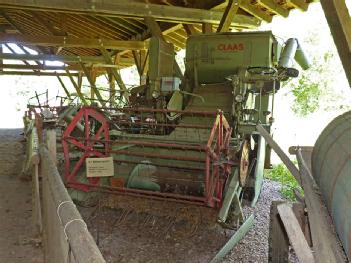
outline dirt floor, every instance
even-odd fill
[[[24,154],[23,142],[21,142],[22,138],[21,134],[22,130],[18,129],[0,129],[0,262],[23,263],[39,263],[43,262],[42,250],[38,244],[37,240],[34,235],[32,227],[31,212],[32,207],[31,198],[31,182],[20,179]]]
[[[79,207],[81,213],[107,262],[209,262],[235,232],[230,230],[225,230],[216,223],[216,211],[211,209],[191,206],[187,205],[145,200],[138,200],[128,197],[119,197],[108,195],[104,195]],[[280,199],[279,185],[273,182],[265,180],[261,197],[256,209],[247,208],[245,213],[249,214],[255,211],[255,224],[248,234],[227,256],[223,262],[254,263],[268,262],[268,236],[270,204],[272,200]]]

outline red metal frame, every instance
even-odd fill
[[[110,146],[109,145],[109,123],[103,114],[90,107],[83,107],[76,115],[63,133],[62,142],[65,164],[65,179],[67,186],[73,187],[85,191],[89,191],[89,185],[80,184],[77,180],[77,174],[84,162],[89,157],[105,157],[109,155]],[[78,123],[82,122],[84,121],[84,133],[85,138],[83,143],[71,135]],[[71,168],[70,151],[70,145],[73,145],[84,153],[75,164]],[[91,135],[90,123],[91,117],[102,125],[95,134]],[[107,140],[104,143],[105,147],[103,152],[97,151],[94,147],[97,142],[103,139]],[[89,184],[94,186],[99,184],[99,178],[89,178]]]
[[[111,141],[109,137],[109,123],[102,113],[100,113],[97,109],[89,107],[82,107],[63,133],[63,144],[65,163],[65,174],[66,184],[71,187],[86,191],[97,188],[117,192],[123,194],[142,196],[155,199],[164,199],[182,202],[187,202],[214,207],[220,207],[222,201],[224,185],[231,171],[232,164],[228,158],[229,146],[232,129],[224,117],[222,112],[218,112],[208,140],[206,145],[196,145],[178,144],[163,142],[155,142],[133,141],[136,144],[149,147],[155,147],[197,150],[206,152],[206,158],[161,155],[157,153],[132,153],[125,150],[113,151],[109,148],[114,144],[130,143],[132,141]],[[100,157],[107,156],[111,153],[117,153],[129,155],[139,155],[145,157],[146,155],[151,158],[169,159],[204,163],[205,169],[193,168],[196,170],[204,172],[204,180],[205,190],[203,196],[197,196],[183,195],[126,188],[98,185],[99,179],[97,178],[89,179],[89,183],[78,182],[76,177],[86,158],[91,156]],[[71,169],[71,162],[69,153],[71,144],[76,147],[84,153]],[[72,133],[76,125],[84,120],[85,134],[84,138],[73,137]],[[101,127],[93,137],[90,133],[90,121],[93,119],[101,123]],[[103,151],[94,146],[98,143],[105,145]],[[214,114],[206,112],[206,115]]]

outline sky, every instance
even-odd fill
[[[275,98],[275,122],[273,126],[273,133],[275,138],[285,151],[292,145],[313,145],[321,130],[335,117],[341,114],[344,110],[331,111],[329,112],[319,111],[304,118],[300,118],[293,113],[291,109],[293,98],[289,92],[283,87],[278,93]],[[34,90],[39,94],[49,91],[49,97],[52,104],[59,104],[55,100],[56,95],[64,95],[62,88],[55,77],[1,76],[0,77],[2,99],[0,105],[0,128],[4,128],[23,127],[22,120],[23,113],[26,108],[28,98],[35,96]],[[330,32],[319,2],[310,5],[308,12],[302,12],[298,10],[293,10],[288,18],[274,17],[272,24],[265,24],[259,29],[264,30],[272,30],[279,40],[286,40],[291,37],[298,38],[303,45],[303,39],[307,39],[313,32],[318,35],[319,41],[317,45],[311,49],[307,50],[309,52],[318,52],[330,47],[335,48],[333,42]],[[335,78],[336,91],[348,100],[351,100],[351,90],[346,80],[345,73],[341,72]],[[131,70],[121,70],[124,81],[128,84],[136,84],[138,80],[130,74]],[[103,77],[98,79],[98,85],[102,86],[107,85],[107,80]],[[349,10],[351,10],[351,0],[346,0]],[[65,80],[67,87],[72,88],[67,77]],[[336,67],[341,69],[341,65],[338,59]],[[273,159],[277,162],[277,157]]]

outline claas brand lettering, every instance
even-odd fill
[[[222,43],[217,46],[217,49],[221,51],[232,52],[243,51],[244,49],[244,44],[240,43]]]

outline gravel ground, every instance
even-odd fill
[[[80,208],[83,217],[86,221],[93,236],[98,241],[101,251],[108,262],[164,262],[166,254],[168,262],[200,262],[208,262],[220,249],[235,232],[224,230],[215,223],[216,213],[212,215],[212,210],[201,211],[202,208],[193,208],[185,209],[184,205],[152,202],[153,207],[148,207],[146,199],[141,202],[134,199],[128,200],[128,197],[111,198],[112,203],[106,207],[120,207],[118,210],[90,208]],[[222,262],[253,262],[262,263],[268,261],[269,216],[271,201],[282,199],[279,192],[280,184],[265,179],[260,199],[255,208],[244,208],[245,215],[255,212],[255,225],[244,238],[226,257]],[[175,210],[177,220],[170,224],[173,220],[172,211]],[[197,222],[198,214],[202,214],[201,223]],[[135,213],[130,211],[147,211],[147,213]],[[121,209],[121,204],[125,204],[125,208]],[[131,205],[132,200],[137,203]],[[180,220],[183,216],[185,220]]]
[[[278,200],[282,199],[279,191],[280,189],[280,184],[276,182],[268,180],[264,180],[262,191],[258,202],[254,210],[255,214],[255,223],[253,227],[244,238],[233,249],[225,258],[222,262],[249,263],[262,263],[268,261],[268,247],[269,227],[270,205],[273,200]]]

